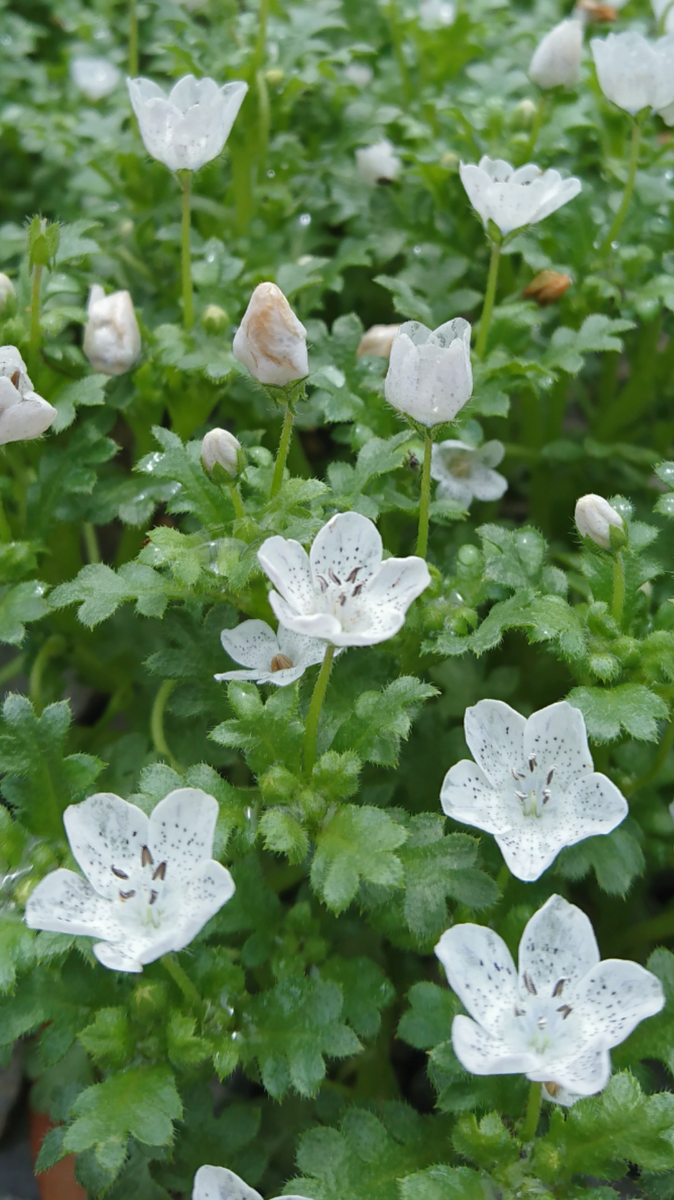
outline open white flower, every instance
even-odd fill
[[[433,331],[419,322],[411,321],[401,325],[392,343],[389,364],[384,387],[386,400],[395,408],[428,427],[452,420],[472,395],[473,379],[470,354],[471,325],[462,318],[457,318],[442,325]]]
[[[246,94],[248,84],[237,80],[220,86],[210,78],[198,80],[192,75],[186,75],[173,87],[167,97],[158,85],[146,78],[127,79],[130,97],[145,147],[149,154],[173,171],[184,169],[196,171],[221,153]]]
[[[601,961],[591,922],[581,910],[554,894],[526,925],[519,947],[519,971],[515,966],[507,946],[491,928],[468,923],[456,925],[443,934],[435,950],[447,974],[448,981],[471,1016],[457,1015],[452,1023],[452,1042],[457,1057],[466,1070],[477,1075],[525,1074],[532,1081],[544,1083],[547,1098],[566,1105],[603,1090],[611,1074],[609,1049],[623,1042],[640,1021],[659,1012],[664,1006],[663,988],[656,976],[634,962],[612,959]]]
[[[506,161],[483,156],[478,165],[460,163],[461,180],[473,207],[482,219],[486,229],[490,220],[497,226],[503,236],[541,221],[578,195],[582,187],[581,181],[574,177],[563,179],[555,169],[544,170],[531,162],[516,169]]]
[[[505,452],[503,444],[497,440],[486,442],[480,447],[472,447],[458,440],[449,439],[432,446],[431,475],[438,483],[436,498],[456,500],[467,509],[474,498],[483,501],[493,501],[501,498],[507,490],[508,483],[506,478],[493,469],[502,461]]]
[[[543,89],[559,86],[574,86],[579,82],[583,40],[583,29],[581,21],[576,19],[568,19],[558,24],[545,36],[536,48],[529,67],[529,78]]]
[[[44,877],[27,900],[25,919],[30,928],[100,938],[93,950],[100,963],[111,969],[135,973],[167,952],[184,948],[232,895],[236,887],[228,870],[211,857],[218,806],[216,799],[199,789],[185,787],[173,791],[157,804],[149,818],[136,806],[111,793],[99,793],[65,809],[64,822],[72,853],[86,878],[68,869],[59,869]]]
[[[263,1200],[257,1191],[250,1187],[235,1173],[225,1168],[213,1166],[202,1166],[195,1175],[192,1200]],[[285,1196],[276,1200],[306,1200],[302,1196]]]
[[[17,348],[13,346],[1,346],[0,351],[0,445],[22,440],[30,440],[39,436],[49,428],[57,416],[57,410],[35,392],[24,362]]]
[[[72,59],[70,65],[71,78],[79,90],[91,101],[97,101],[109,95],[119,84],[121,77],[121,72],[118,66],[106,58],[90,56],[77,56]]]
[[[592,836],[609,833],[627,816],[628,805],[618,788],[605,775],[594,772],[583,715],[565,700],[535,712],[527,719],[502,701],[486,699],[467,709],[464,720],[465,738],[475,761],[463,760],[448,770],[441,791],[441,804],[447,816],[493,834],[511,873],[521,880],[535,881],[552,863],[561,849]]]
[[[401,161],[395,152],[394,146],[388,139],[384,138],[379,142],[369,146],[358,148],[355,153],[357,168],[363,180],[370,186],[374,186],[382,182],[386,183],[394,181],[398,176],[402,167]]]
[[[309,555],[297,541],[277,536],[267,539],[258,551],[259,562],[277,590],[269,593],[270,604],[282,625],[301,634],[322,639],[335,646],[361,646],[377,644],[395,635],[403,625],[408,606],[430,584],[430,575],[425,560],[415,556],[382,560],[382,541],[374,523],[354,511],[335,515],[316,535]]]
[[[106,296],[103,288],[95,283],[91,288],[88,304],[88,318],[83,341],[83,349],[94,370],[112,376],[118,376],[128,371],[138,358],[141,350],[141,336],[131,296],[127,290],[121,290]]]
[[[590,43],[600,86],[606,98],[628,113],[635,115],[646,108],[659,112],[674,103],[674,34],[663,37],[652,43],[635,31],[626,31],[618,34],[610,33],[605,39],[593,38]]]
[[[277,634],[263,621],[254,619],[243,622],[234,629],[226,629],[221,632],[221,641],[224,649],[235,661],[247,668],[214,675],[216,681],[249,680],[259,683],[272,683],[278,686],[285,686],[298,680],[307,668],[323,661],[327,645],[326,641],[301,634],[280,625]]]

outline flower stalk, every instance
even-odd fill
[[[160,961],[191,1007],[202,1013],[204,1008],[204,1003],[197,989],[172,953],[167,953],[161,957]]]
[[[317,733],[319,720],[329,681],[335,650],[334,646],[328,644],[325,654],[314,688],[306,720],[303,759],[305,776],[311,776],[317,758]]]
[[[625,595],[625,571],[623,555],[619,550],[615,554],[613,566],[613,589],[611,610],[613,618],[621,628],[622,625]]]
[[[542,1083],[532,1082],[530,1088],[526,1112],[521,1132],[521,1139],[524,1144],[529,1143],[534,1140],[540,1116],[542,1100]]]
[[[274,469],[270,493],[270,500],[277,495],[281,488],[292,435],[294,413],[291,405],[287,403]]]
[[[191,330],[194,324],[194,313],[193,292],[191,276],[191,263],[190,240],[191,214],[190,208],[191,194],[192,172],[186,169],[178,172],[178,176],[182,192],[181,246],[182,262],[183,322],[186,330]]]
[[[494,241],[491,256],[485,297],[475,349],[476,357],[480,359],[484,357],[496,294],[501,248],[501,241]]]
[[[523,162],[530,162],[533,156],[534,152],[546,114],[548,106],[549,97],[547,93],[543,93],[539,99],[531,130],[530,136],[523,157]]]
[[[168,679],[163,681],[157,692],[152,708],[150,722],[150,730],[154,746],[157,752],[166,758],[175,770],[182,773],[182,769],[175,759],[167,743],[164,728],[164,715],[169,698],[178,680]]]
[[[641,135],[641,126],[638,120],[634,119],[632,123],[632,131],[628,175],[621,203],[616,213],[607,235],[601,247],[601,254],[607,254],[616,238],[626,216],[634,189],[639,158]]]
[[[39,364],[39,356],[41,335],[40,320],[40,308],[41,284],[43,269],[43,264],[35,263],[33,271],[30,312],[29,363],[29,371],[35,375]]]
[[[428,430],[425,435],[424,446],[424,455],[422,469],[418,532],[416,555],[422,558],[426,558],[428,542],[431,486],[431,467],[433,440],[432,430]]]

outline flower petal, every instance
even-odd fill
[[[447,816],[493,834],[508,830],[510,826],[509,816],[504,805],[502,795],[495,790],[480,767],[470,760],[463,760],[451,767],[445,776],[440,796],[442,807]]]
[[[215,799],[200,789],[192,788],[181,788],[173,791],[157,804],[150,817],[148,844],[156,863],[167,862],[166,877],[172,886],[177,878],[184,883],[189,883],[194,876],[195,871],[203,862],[211,860],[214,834],[219,807]]]
[[[500,700],[484,699],[466,710],[464,721],[465,738],[473,757],[495,788],[512,790],[516,785],[511,772],[511,768],[521,771],[525,763],[524,750],[524,734],[527,721],[515,710]]]
[[[595,1095],[605,1087],[611,1074],[611,1064],[608,1049],[604,1046],[596,1045],[586,1049],[575,1058],[563,1059],[558,1062],[548,1061],[542,1069],[535,1069],[527,1073],[532,1081],[548,1083],[553,1082],[559,1085],[563,1091],[552,1098],[559,1104],[573,1104],[577,1098]]]
[[[286,539],[278,535],[267,539],[258,550],[258,559],[263,569],[281,596],[297,614],[309,615],[315,611],[315,594],[312,579],[309,557],[301,544],[292,539]]]
[[[86,880],[74,872],[60,868],[43,878],[31,894],[26,904],[25,921],[29,928],[95,937],[115,937],[120,935],[120,927],[111,904],[96,893]]]
[[[473,493],[476,499],[486,502],[498,500],[504,495],[508,488],[508,481],[503,475],[482,465],[478,461],[471,472],[471,484]]]
[[[235,1173],[225,1168],[214,1166],[201,1166],[195,1176],[192,1200],[263,1200],[258,1192],[251,1188]]]
[[[269,672],[272,659],[279,653],[280,646],[276,634],[266,622],[255,619],[243,622],[233,629],[223,629],[220,636],[223,647],[233,660],[246,667]]]
[[[96,793],[79,804],[69,806],[65,811],[63,820],[73,854],[79,866],[99,894],[110,899],[116,898],[120,885],[120,877],[112,871],[124,871],[127,877],[140,869],[142,847],[148,843],[149,824],[147,816],[136,806],[111,793]]]
[[[321,663],[324,659],[328,644],[324,639],[309,637],[280,625],[278,631],[278,643],[280,651],[288,657],[295,666],[303,671],[309,666]]]
[[[565,979],[564,995],[570,993],[588,972],[596,968],[600,958],[596,941],[590,920],[581,910],[558,895],[553,895],[531,919],[525,928],[519,947],[519,971],[523,993],[525,989],[524,976],[527,972],[539,995],[551,995],[560,980]]]
[[[609,1048],[622,1042],[642,1020],[655,1014],[663,1008],[665,1001],[662,985],[656,976],[635,962],[609,959],[598,964],[580,983],[573,1005],[574,1011],[582,1022],[584,1030],[593,1031]]]
[[[180,922],[172,949],[179,950],[188,945],[203,927],[235,893],[235,884],[229,871],[220,863],[212,860],[205,863],[194,874],[181,898],[180,913]]]
[[[328,642],[332,642],[334,638],[342,633],[342,627],[337,618],[327,613],[314,612],[310,613],[302,613],[293,608],[284,598],[274,591],[270,591],[267,596],[272,609],[279,621],[288,629],[308,637],[322,639]]]
[[[431,581],[429,569],[424,559],[416,556],[410,556],[405,558],[390,558],[381,563],[362,593],[368,604],[392,606],[405,614],[410,605],[429,585]]]
[[[20,402],[4,409],[0,414],[0,445],[8,443],[36,438],[46,431],[53,424],[58,411],[50,404],[33,392]]]
[[[451,1041],[457,1057],[464,1068],[475,1075],[496,1075],[525,1073],[534,1068],[538,1061],[535,1055],[524,1052],[512,1052],[504,1042],[490,1034],[474,1021],[463,1015],[458,1015],[453,1019]]]
[[[547,771],[554,766],[554,781],[555,789],[567,790],[573,783],[593,771],[593,760],[589,749],[584,719],[581,712],[566,701],[561,701],[536,712],[527,720],[524,735],[524,754],[525,760],[534,754],[540,769]]]
[[[592,773],[574,783],[566,793],[559,798],[566,830],[565,845],[571,845],[587,837],[610,833],[627,816],[629,809],[627,802],[615,784],[601,773]]]
[[[490,928],[469,923],[452,926],[443,934],[434,950],[444,968],[450,985],[472,1017],[492,1035],[498,1036],[510,1009],[517,997],[517,972],[508,948],[501,938]]]
[[[336,586],[350,582],[363,583],[370,579],[382,562],[382,540],[373,522],[356,512],[338,513],[327,522],[315,537],[310,553],[310,559],[314,590],[320,592],[322,579]]]
[[[130,973],[142,973],[142,964],[128,952],[128,944],[126,949],[120,945],[106,942],[100,942],[93,946],[94,953],[99,962],[108,969]]]
[[[537,880],[552,863],[564,846],[571,844],[568,839],[566,826],[561,824],[555,814],[550,813],[548,821],[544,824],[543,819],[534,817],[521,817],[511,829],[495,835],[495,839],[500,848],[507,866],[513,875],[522,881],[531,882]]]

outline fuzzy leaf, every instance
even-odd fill
[[[407,840],[407,831],[382,810],[365,806],[346,805],[334,815],[317,836],[315,856],[311,868],[311,883],[332,911],[341,912],[355,897],[361,880],[385,886],[402,887],[404,879],[403,867],[399,857],[393,852]]]

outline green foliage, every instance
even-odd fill
[[[407,832],[386,813],[374,808],[347,805],[333,815],[317,836],[316,850],[311,869],[311,878],[313,886],[332,910],[338,913],[345,909],[355,897],[361,880],[385,886],[401,887],[405,878],[401,857],[394,852],[407,840]]]

